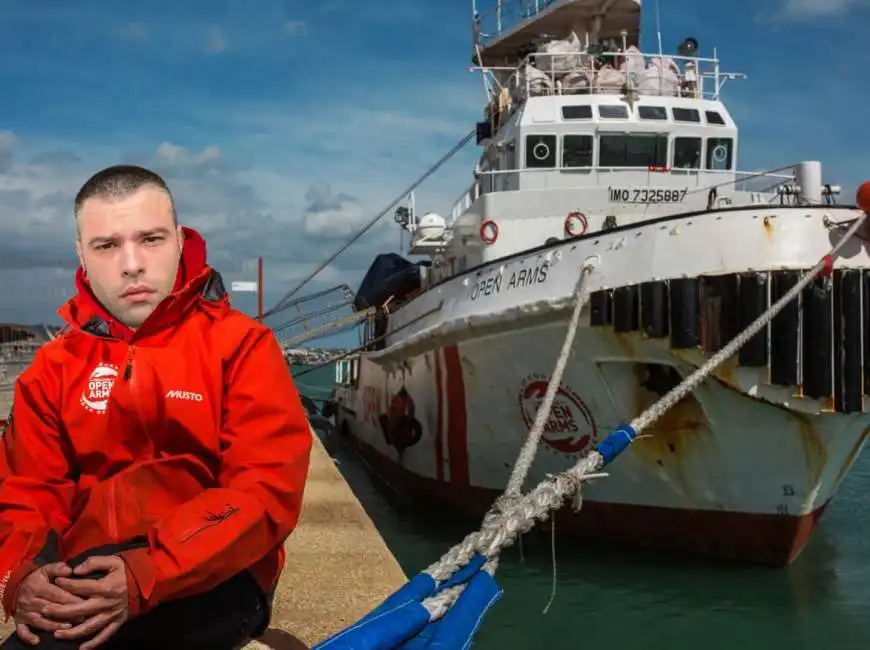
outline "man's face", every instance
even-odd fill
[[[173,208],[170,197],[156,186],[146,186],[121,199],[91,198],[83,203],[78,217],[79,237],[76,247],[94,294],[101,303],[113,316],[132,329],[138,328],[165,297],[171,293],[176,277],[183,241],[181,226],[174,225]]]

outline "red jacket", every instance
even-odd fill
[[[208,590],[243,569],[250,569],[266,592],[273,588],[284,565],[283,543],[298,522],[312,441],[307,419],[279,345],[269,329],[230,307],[220,275],[205,264],[205,243],[196,232],[187,229],[176,289],[135,333],[108,315],[96,301],[80,268],[75,279],[79,293],[59,310],[71,328],[39,350],[32,365],[18,378],[13,408],[0,449],[0,595],[7,617],[12,615],[20,580],[41,563],[37,557],[51,538],[58,539],[60,559],[68,559],[93,547],[141,538],[148,546],[121,553],[127,564],[131,616],[165,601]]]

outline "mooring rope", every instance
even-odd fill
[[[811,282],[822,273],[832,273],[834,257],[863,224],[868,215],[864,211],[826,255],[793,287],[710,359],[631,422],[620,426],[592,451],[566,471],[549,476],[526,495],[518,498],[515,492],[534,456],[534,449],[528,449],[535,437],[541,439],[530,430],[529,439],[521,451],[507,487],[513,491],[496,507],[487,514],[480,529],[471,533],[425,570],[437,582],[445,581],[478,556],[483,558],[483,569],[492,575],[496,570],[500,551],[514,543],[519,535],[531,530],[538,520],[544,520],[552,512],[562,507],[568,497],[575,497],[574,510],[580,507],[580,490],[583,482],[604,476],[600,470],[612,461],[648,427],[681,399],[693,390],[716,368],[735,353],[767,324]],[[422,602],[433,621],[444,615],[463,591],[464,584],[444,590]],[[541,416],[544,404],[539,408],[535,423],[542,417],[546,419],[553,404],[550,400],[545,417]],[[585,269],[575,291],[582,294],[586,275]],[[563,347],[555,370],[568,358]],[[576,328],[569,327],[565,341],[576,336]],[[578,296],[576,305],[584,301]],[[579,319],[580,307],[575,313]]]
[[[546,390],[544,397],[537,410],[535,419],[523,447],[519,453],[505,491],[496,501],[493,508],[501,510],[506,505],[521,497],[523,484],[535,457],[545,425],[550,415],[555,398],[571,353],[578,329],[581,313],[589,301],[590,293],[584,290],[587,277],[597,265],[597,256],[593,256],[584,263],[574,290],[574,307],[560,353]]]

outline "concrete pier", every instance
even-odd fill
[[[272,623],[264,637],[247,645],[246,650],[304,650],[346,627],[375,607],[389,594],[406,582],[406,576],[372,522],[316,436],[300,521],[286,544],[287,563],[276,593]],[[14,629],[11,624],[0,625],[0,638],[5,639]]]
[[[309,647],[348,626],[375,607],[387,596],[407,581],[407,577],[321,443],[315,434],[308,481],[299,525],[286,543],[287,563],[277,591],[271,628],[263,638],[248,645],[247,649],[295,650]]]

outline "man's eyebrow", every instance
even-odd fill
[[[167,236],[171,233],[169,229],[165,227],[158,227],[150,229],[135,232],[133,236],[137,239],[141,239],[158,235],[162,235]],[[116,241],[120,238],[118,234],[110,234],[112,235],[94,237],[88,240],[88,246],[93,246]]]
[[[157,235],[167,235],[171,234],[169,229],[163,226],[154,228],[142,231],[137,231],[135,234],[136,238],[139,239]]]
[[[109,243],[117,240],[118,236],[114,234],[113,235],[93,237],[88,240],[88,245],[93,246],[105,243]]]

